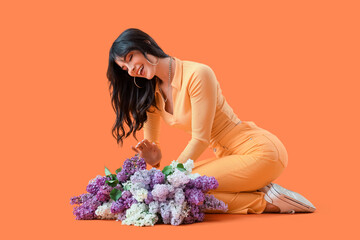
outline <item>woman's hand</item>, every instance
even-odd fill
[[[152,166],[154,166],[160,163],[162,156],[161,151],[158,146],[154,143],[150,143],[147,139],[143,139],[143,140],[139,142],[136,146],[136,147],[131,146],[131,147],[135,152],[139,153],[139,157],[144,158],[144,159],[148,165],[149,164]]]

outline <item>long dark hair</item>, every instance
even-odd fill
[[[146,111],[152,106],[157,108],[155,98],[155,87],[159,80],[156,76],[150,80],[136,76],[136,84],[143,88],[136,87],[133,81],[134,79],[124,70],[117,65],[115,61],[117,57],[125,57],[131,50],[139,50],[150,62],[145,53],[161,58],[169,57],[147,33],[135,28],[130,28],[123,31],[113,43],[110,49],[109,56],[109,63],[107,71],[107,77],[109,81],[109,88],[112,107],[116,114],[116,119],[112,129],[112,136],[116,139],[118,144],[121,142],[121,147],[123,144],[123,137],[127,138],[133,132],[133,137],[137,140],[136,135],[136,131],[140,131],[147,119]],[[124,122],[128,125],[129,130],[125,135]]]

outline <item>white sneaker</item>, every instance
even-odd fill
[[[316,209],[313,204],[304,197],[298,193],[289,190],[284,188],[277,184],[270,183],[266,186],[258,190],[265,193],[264,197],[267,202],[271,203],[280,208],[280,213],[284,213],[307,212],[314,212]]]

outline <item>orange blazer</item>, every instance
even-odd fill
[[[215,142],[219,140],[235,126],[240,120],[225,100],[214,72],[210,67],[204,64],[191,61],[181,60],[174,57],[176,64],[175,73],[171,84],[172,88],[173,114],[168,113],[165,109],[165,103],[157,84],[155,94],[156,104],[162,111],[157,110],[153,105],[149,110],[154,112],[147,111],[147,120],[144,124],[144,137],[151,142],[155,142],[160,148],[159,136],[160,138],[160,116],[169,125],[183,130],[191,134],[191,139],[176,161],[182,163],[186,162],[189,158],[196,161],[208,146],[212,146]]]

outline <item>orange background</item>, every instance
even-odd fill
[[[359,210],[359,113],[359,82],[360,78],[359,23],[359,1],[143,1],[89,1],[22,1],[1,3],[1,26],[1,153],[2,171],[1,178],[2,234],[7,239],[89,239],[139,237],[154,239],[201,237],[216,239],[228,236],[241,239],[301,239],[305,238],[352,239],[359,237],[357,226]],[[304,195],[319,209],[313,214],[280,215],[276,214],[250,215],[207,215],[205,222],[184,226],[159,225],[152,228],[128,227],[114,221],[76,221],[69,203],[71,197],[83,193],[89,180],[104,172],[104,165],[113,171],[122,165],[123,161],[134,154],[130,147],[138,142],[131,137],[126,139],[123,148],[118,147],[110,132],[115,116],[110,104],[106,71],[110,46],[122,31],[131,27],[139,28],[153,37],[166,53],[183,60],[197,61],[209,65],[215,72],[225,98],[242,121],[253,121],[259,126],[275,134],[286,146],[289,156],[289,164],[286,171],[274,182]],[[189,135],[162,123],[163,167],[178,157],[190,139]],[[209,148],[199,159],[214,157]],[[143,135],[141,130],[137,136],[140,141]]]

